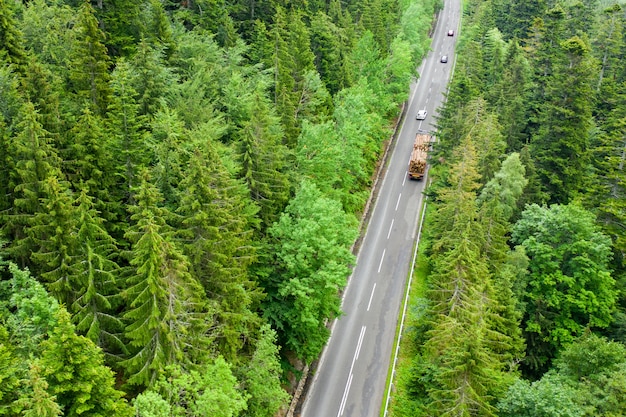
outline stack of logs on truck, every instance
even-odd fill
[[[409,164],[409,168],[408,172],[410,179],[414,179],[418,180],[422,179],[426,171],[427,155],[430,145],[431,139],[431,135],[427,132],[419,130],[416,135],[415,141],[413,147]]]

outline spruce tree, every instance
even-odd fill
[[[105,35],[100,28],[94,10],[89,2],[83,2],[79,8],[77,18],[77,22],[74,28],[76,35],[76,40],[72,46],[71,54],[70,79],[70,89],[77,94],[77,99],[88,103],[93,113],[101,116],[105,114],[110,96],[109,82],[110,76],[109,72],[110,60],[104,43]]]
[[[589,53],[589,45],[577,36],[559,43],[563,58],[554,59],[554,74],[548,78],[545,88],[545,95],[540,105],[538,118],[540,125],[531,142],[531,153],[535,162],[540,179],[550,197],[550,202],[568,203],[584,188],[586,176],[581,174],[587,170],[589,159],[588,147],[589,133],[591,126],[591,104],[588,100],[592,93],[591,82],[594,69]]]
[[[241,171],[240,176],[248,186],[252,200],[260,207],[261,227],[263,231],[274,222],[287,203],[289,196],[289,184],[287,174],[289,151],[282,143],[284,135],[279,122],[266,99],[257,91],[254,95],[255,99],[251,109],[250,119],[242,127],[240,133]]]
[[[190,275],[188,260],[170,238],[171,231],[165,220],[170,214],[158,206],[162,199],[156,187],[150,183],[148,175],[144,172],[137,194],[137,204],[130,208],[132,224],[124,235],[133,244],[127,255],[130,263],[123,294],[128,306],[123,318],[128,324],[125,330],[130,356],[120,363],[126,370],[127,383],[131,385],[150,386],[155,382],[166,365],[190,363],[207,353],[208,346],[205,339],[210,325],[206,308],[206,301],[199,283]]]
[[[500,318],[492,280],[486,259],[481,251],[485,241],[482,224],[478,220],[478,210],[476,199],[477,179],[475,151],[469,136],[454,152],[458,160],[452,165],[448,179],[450,186],[441,191],[436,214],[437,222],[433,227],[436,241],[431,257],[433,266],[428,293],[431,301],[432,322],[428,340],[425,345],[426,359],[434,368],[433,385],[428,392],[430,412],[436,415],[448,416],[461,415],[496,415],[490,401],[503,384],[504,353],[512,348],[510,338],[498,329]]]
[[[326,13],[322,12],[317,12],[311,19],[311,49],[315,56],[315,65],[322,81],[332,96],[343,88],[347,86],[342,66],[342,39],[345,43],[345,36],[340,28],[333,23]]]
[[[130,65],[129,72],[131,85],[136,93],[139,114],[145,116],[151,119],[162,107],[161,101],[168,96],[172,88],[177,82],[176,76],[165,64],[163,49],[157,45],[151,45],[144,39],[138,44],[136,53],[128,61]]]
[[[256,249],[252,240],[252,229],[257,208],[249,199],[243,185],[230,177],[209,140],[203,144],[198,144],[198,148],[191,157],[180,186],[180,203],[178,211],[181,223],[178,227],[192,275],[201,283],[210,302],[214,306],[215,324],[212,333],[220,348],[220,352],[228,358],[235,358],[251,330],[258,325],[258,318],[252,308],[259,300],[259,295],[248,275],[248,267],[256,258]]]
[[[94,204],[103,219],[109,222],[114,221],[116,215],[120,212],[119,201],[115,201],[117,180],[116,175],[115,156],[111,153],[113,142],[108,136],[106,131],[105,122],[102,118],[92,113],[86,105],[83,112],[67,135],[69,140],[67,146],[62,151],[64,162],[64,171],[74,190],[85,190],[88,195],[94,197]]]
[[[152,167],[152,174],[155,183],[163,196],[165,205],[170,208],[174,208],[179,205],[176,196],[176,189],[182,178],[183,163],[188,157],[187,153],[188,143],[187,133],[184,129],[183,123],[179,118],[175,110],[171,110],[165,106],[156,113],[155,117],[151,124],[154,161]]]
[[[78,224],[75,236],[78,248],[71,271],[72,281],[76,283],[76,292],[73,303],[68,307],[73,314],[73,320],[76,324],[76,329],[99,346],[108,351],[118,351],[123,348],[123,344],[119,337],[122,327],[121,319],[114,314],[119,308],[121,303],[119,299],[120,277],[120,268],[114,259],[118,251],[115,242],[104,228],[103,221],[94,207],[94,199],[89,196],[86,191],[82,189],[75,203],[75,208]]]
[[[27,54],[23,46],[22,34],[18,29],[14,16],[13,11],[6,0],[0,0],[0,60],[9,64],[13,64],[19,73],[24,73],[27,58]]]
[[[514,151],[518,152],[528,141],[526,130],[529,109],[530,107],[532,82],[531,77],[531,67],[517,40],[512,39],[507,46],[503,72],[500,82],[494,89],[497,93],[494,104],[503,135],[506,140],[508,152]]]
[[[139,105],[137,101],[137,93],[132,86],[131,77],[132,68],[124,61],[120,59],[112,76],[112,96],[107,118],[108,133],[112,138],[107,151],[115,157],[115,173],[118,179],[117,192],[113,199],[134,205],[134,189],[139,183],[137,176],[142,169],[148,166],[151,156],[147,144],[146,124],[145,117],[139,116]]]
[[[76,335],[69,314],[64,308],[60,308],[56,316],[57,324],[46,341],[42,342],[41,374],[47,381],[49,385],[48,390],[50,394],[56,397],[56,401],[63,410],[63,415],[69,417],[88,415],[100,417],[113,416],[132,416],[132,409],[123,398],[123,393],[114,388],[115,382],[113,372],[104,365],[102,353],[91,341],[81,336]]]
[[[76,238],[78,227],[78,219],[74,205],[74,197],[66,182],[60,182],[54,177],[48,177],[42,184],[44,197],[40,199],[42,204],[41,210],[34,214],[26,231],[33,243],[31,258],[34,268],[40,275],[42,280],[47,283],[49,291],[62,303],[68,306],[74,302],[77,292],[80,288],[71,271],[73,263],[83,261],[76,258],[79,248],[79,244]]]
[[[266,323],[260,329],[255,351],[243,370],[242,384],[245,390],[250,396],[247,402],[247,410],[246,415],[253,417],[267,417],[274,416],[281,408],[286,406],[290,396],[281,386],[280,382],[282,373],[279,358],[279,348],[276,344],[277,340],[276,332]]]
[[[37,243],[33,241],[33,236],[26,233],[26,229],[31,226],[35,215],[45,211],[41,200],[48,196],[44,183],[51,178],[61,178],[60,160],[55,149],[51,146],[48,133],[42,127],[37,114],[32,103],[27,103],[22,107],[21,120],[17,126],[18,133],[8,146],[9,153],[8,157],[12,167],[8,180],[13,188],[14,197],[13,205],[6,215],[2,230],[5,236],[10,240],[10,244],[6,249],[13,260],[23,267],[31,265],[30,254],[37,250]]]
[[[45,378],[41,376],[42,372],[41,366],[36,362],[30,364],[30,368],[29,377],[26,381],[27,386],[26,393],[22,393],[17,403],[22,408],[21,415],[25,417],[57,417],[63,415],[61,406],[56,401],[56,396],[48,393],[49,385]]]

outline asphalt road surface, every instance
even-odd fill
[[[413,253],[423,189],[427,180],[413,181],[406,177],[413,142],[418,129],[433,131],[435,123],[434,115],[441,103],[454,63],[454,45],[457,39],[461,8],[459,0],[446,0],[432,38],[431,51],[418,69],[419,79],[412,87],[407,113],[392,153],[354,270],[344,294],[342,307],[345,314],[333,323],[332,334],[313,376],[301,413],[301,417],[376,417],[380,415],[388,372],[391,361],[396,327]],[[427,109],[426,120],[415,120],[419,109]],[[442,55],[448,55],[448,63],[439,62]],[[448,30],[454,30],[454,36],[448,36]]]

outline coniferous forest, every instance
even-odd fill
[[[464,8],[455,72],[437,122],[437,140],[431,160],[433,184],[427,192],[430,199],[417,271],[420,280],[414,286],[392,411],[393,416],[482,416],[539,417],[626,416],[626,172],[626,9],[623,2],[596,0],[548,1],[468,0]]]
[[[0,0],[0,397],[0,415],[40,417],[67,416],[273,416],[285,410],[301,369],[318,357],[329,335],[326,324],[340,313],[340,295],[355,259],[352,250],[378,162],[396,123],[420,58],[429,48],[428,34],[437,7],[434,0],[303,1],[143,0]]]
[[[440,4],[434,0],[296,1],[148,0],[0,0],[0,416],[273,416],[285,409],[302,366],[316,360],[328,337],[327,322],[340,314],[340,293],[355,261],[351,248],[385,143],[390,137],[419,61],[429,48],[428,33]],[[423,289],[413,302],[409,352],[404,359],[392,412],[399,416],[626,416],[625,180],[626,140],[626,13],[622,4],[604,1],[466,0],[454,77],[439,118],[432,165],[425,247],[420,249]]]

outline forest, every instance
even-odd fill
[[[626,11],[623,2],[596,0],[467,0],[464,9],[455,72],[437,122],[437,141],[430,161],[432,185],[427,191],[429,202],[417,270],[418,282],[411,289],[410,310],[390,416],[474,416],[547,417],[626,416],[626,172]]]
[[[355,260],[352,249],[379,160],[397,122],[418,62],[428,49],[430,28],[440,3],[433,0],[298,1],[212,0],[0,0],[0,353],[0,415],[35,417],[76,416],[176,417],[181,416],[275,416],[285,412],[302,369],[317,358],[329,336],[328,322],[340,315],[341,293]]]

